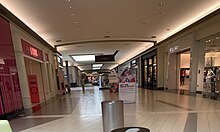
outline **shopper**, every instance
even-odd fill
[[[83,92],[85,92],[85,80],[84,76],[82,76],[81,83]]]
[[[67,90],[67,91],[70,95],[71,91],[70,86],[67,84],[65,86]]]

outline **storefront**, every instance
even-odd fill
[[[52,67],[52,70],[50,66],[48,54],[44,52],[40,49],[34,46],[25,40],[23,39],[21,39],[22,50],[24,54],[24,59],[26,72],[28,84],[30,92],[30,96],[32,105],[35,105],[35,103],[39,103],[47,100],[52,97],[51,96],[52,89],[51,86],[51,79],[48,73],[49,73],[54,70],[53,69]]]
[[[164,68],[166,73],[165,79],[166,81],[166,89],[171,90],[178,91],[179,93],[179,90],[184,90],[187,92],[189,91],[191,76],[190,72],[192,63],[191,54],[193,49],[192,48],[193,42],[193,38],[192,34],[189,34],[175,41],[174,41],[166,46],[165,50],[167,57],[165,64],[167,67],[168,68]]]
[[[157,89],[157,50],[153,50],[155,51],[152,51],[146,54],[141,57],[142,65],[142,86],[143,88],[152,89]]]
[[[199,64],[199,68],[198,79],[198,84],[202,89],[202,90],[205,95],[205,96],[209,96],[213,93],[213,97],[215,98],[219,98],[220,84],[220,33],[217,33],[210,36],[204,38],[199,41],[200,45],[201,45],[205,48],[201,51],[201,54],[203,54],[202,61],[201,59],[202,63]],[[214,96],[215,95],[216,93],[216,96]],[[209,93],[210,95],[208,95]]]
[[[17,66],[16,65],[15,54],[13,46],[12,37],[10,29],[10,25],[8,21],[1,17],[0,18],[0,115],[1,119],[5,119],[8,115],[12,116],[17,114],[21,110],[23,109],[22,97],[21,96],[21,89],[19,81],[18,72]]]
[[[54,97],[58,94],[56,79],[54,60],[54,56],[53,52],[54,50],[55,49],[50,46],[43,44],[43,42],[36,39],[23,30],[13,23],[10,23],[10,29],[12,34],[12,38],[15,55],[16,63],[19,79],[19,83],[21,88],[22,100],[25,111],[25,113],[30,113],[35,110],[33,106],[39,105],[48,100]]]
[[[138,58],[131,60],[131,62],[130,63],[132,64],[130,64],[132,69],[133,75],[135,76],[136,82],[136,86],[139,87],[139,74],[140,74],[139,70],[140,72],[139,68],[139,64],[138,61],[139,63],[139,58]]]
[[[58,52],[55,52],[54,55],[54,59],[56,74],[57,85],[57,89],[59,92],[57,93],[62,94],[66,93],[65,92],[64,81],[64,70],[63,63],[63,59],[62,55]]]

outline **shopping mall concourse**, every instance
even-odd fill
[[[0,0],[0,132],[220,132],[220,0],[215,0],[112,0],[108,1],[104,0],[15,0]]]

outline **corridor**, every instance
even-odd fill
[[[196,97],[160,91],[156,91],[141,89],[137,89],[137,100],[135,104],[124,104],[125,122],[125,126],[136,126],[149,128],[151,132],[218,132],[220,128],[220,101],[206,99],[198,96]],[[25,132],[48,132],[102,132],[101,101],[108,100],[118,99],[118,94],[109,92],[108,90],[101,90],[97,87],[86,87],[85,93],[82,92],[80,87],[77,88],[72,88],[71,94],[68,94],[53,100],[40,110],[29,116],[12,120],[10,123],[14,132],[20,131]]]

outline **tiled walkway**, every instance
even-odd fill
[[[136,126],[149,128],[153,132],[220,132],[220,101],[213,100],[183,95],[177,95],[177,94],[160,91],[154,91],[141,89],[137,89],[137,102],[133,104],[124,104],[125,114],[125,126]],[[99,90],[98,87],[87,87],[85,93],[81,92],[81,88],[73,88],[71,95],[66,95],[56,100],[41,110],[34,113],[30,116],[13,120],[10,122],[13,128],[14,132],[18,131],[27,132],[102,132],[101,100],[119,99],[117,93],[111,93],[107,90]]]

